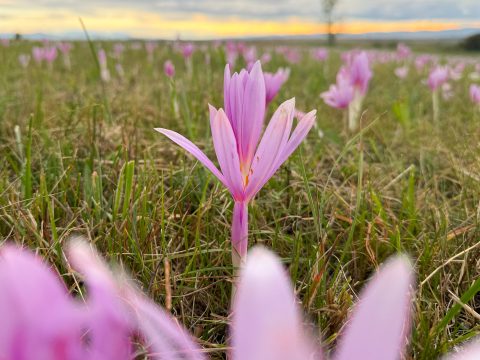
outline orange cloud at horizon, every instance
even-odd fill
[[[152,38],[174,38],[179,35],[183,38],[199,39],[204,38],[263,36],[284,35],[308,35],[325,33],[325,24],[293,17],[283,21],[276,20],[242,19],[234,17],[210,17],[200,14],[195,14],[188,17],[167,17],[156,13],[127,9],[96,9],[93,13],[83,14],[77,14],[65,9],[38,9],[11,9],[2,20],[2,31],[16,33],[59,33],[70,31],[80,30],[78,18],[81,16],[88,29],[94,32],[103,32],[107,33],[118,32],[129,34],[133,37]],[[461,22],[447,20],[434,21],[424,20],[392,21],[361,21],[355,20],[338,23],[334,26],[335,32],[353,34],[377,32],[399,32],[431,31],[452,30],[467,27],[480,28],[480,21]]]

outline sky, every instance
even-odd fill
[[[14,33],[31,34],[35,33],[54,34],[76,33],[82,30],[78,19],[81,18],[90,32],[107,36],[126,36],[144,38],[157,38],[208,39],[215,38],[284,35],[305,35],[325,33],[324,18],[322,14],[321,0],[61,0],[0,0],[0,33]],[[375,32],[426,31],[451,30],[465,28],[480,28],[480,0],[339,0],[334,13],[336,32],[353,34]]]

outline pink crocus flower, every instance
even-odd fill
[[[327,60],[329,53],[327,49],[323,48],[317,48],[312,51],[312,58],[318,61],[323,61]]]
[[[171,60],[166,60],[164,64],[164,72],[166,76],[172,78],[175,74],[175,67]]]
[[[248,204],[293,152],[307,135],[315,120],[316,111],[311,111],[301,119],[292,134],[292,129],[295,106],[295,99],[287,100],[277,109],[262,136],[261,135],[264,121],[266,92],[264,78],[260,62],[256,62],[250,73],[245,70],[231,75],[229,65],[225,67],[224,84],[224,102],[225,110],[210,106],[210,123],[214,147],[221,171],[207,157],[198,147],[178,133],[162,128],[155,129],[163,134],[192,154],[220,180],[230,192],[234,200],[232,227],[232,258],[237,267],[246,258],[248,238]]]
[[[298,64],[301,60],[301,54],[299,50],[294,48],[287,48],[287,50],[284,54],[285,60],[286,60],[291,64]]]
[[[397,52],[396,50],[397,59],[400,60],[404,60],[410,57],[412,53],[411,48],[406,45],[402,43],[399,43],[397,46]]]
[[[449,78],[449,74],[448,67],[438,66],[433,67],[431,71],[427,80],[427,84],[432,92],[432,97],[433,119],[436,124],[439,120],[440,110],[439,92],[442,88],[447,82]]]
[[[147,52],[148,60],[151,62],[153,62],[155,49],[156,49],[158,45],[156,42],[150,41],[145,43],[145,48]]]
[[[125,45],[122,43],[115,43],[113,47],[113,55],[116,60],[120,59],[122,55],[125,50]]]
[[[107,61],[107,55],[104,49],[99,49],[97,55],[100,68],[100,74],[102,81],[106,82],[110,81],[110,72],[108,68]]]
[[[18,58],[19,62],[23,68],[29,67],[28,66],[31,58],[30,55],[26,54],[20,54]]]
[[[63,58],[64,64],[67,69],[71,69],[70,52],[73,48],[73,44],[68,42],[61,42],[57,44],[57,48],[59,49],[63,56]]]
[[[322,93],[321,96],[327,104],[333,107],[342,109],[348,107],[348,119],[347,123],[349,131],[354,131],[358,129],[358,120],[364,98],[368,90],[369,83],[372,77],[372,72],[370,66],[370,60],[365,52],[350,52],[344,56],[346,64],[341,67],[337,75],[337,84],[330,86],[329,91]]]
[[[257,50],[255,46],[250,46],[243,51],[243,57],[246,64],[247,65],[246,68],[250,71],[257,59]]]
[[[2,38],[1,37],[0,42],[4,47],[9,47],[10,44],[10,40],[7,38]]]
[[[49,46],[44,48],[44,56],[43,54],[44,59],[47,63],[51,65],[56,59],[58,55],[57,48],[54,46]]]
[[[409,67],[407,66],[401,66],[403,67],[399,67],[394,70],[395,75],[400,79],[405,79],[408,75],[409,71]]]
[[[367,52],[361,52],[353,57],[351,63],[348,67],[348,72],[350,81],[356,90],[363,96],[365,96],[367,92],[369,83],[372,77],[372,72],[370,66],[370,62],[366,53]]]
[[[446,82],[448,81],[449,77],[449,72],[447,67],[437,66],[435,66],[431,71],[428,78],[427,83],[429,87],[432,91],[436,91],[439,88]]]
[[[477,84],[472,84],[471,86],[470,84],[469,92],[471,101],[475,104],[480,105],[480,86],[476,85]]]
[[[334,108],[341,109],[347,109],[352,101],[354,97],[354,89],[344,71],[340,71],[337,75],[337,80],[336,84],[331,85],[328,91],[324,92],[320,95],[326,104]]]
[[[73,46],[73,44],[68,42],[61,42],[57,44],[57,48],[59,49],[62,54],[67,54],[72,50]]]
[[[453,98],[454,94],[454,92],[450,83],[446,82],[447,83],[442,84],[441,88],[442,92],[442,98],[445,100],[449,100]]]
[[[32,50],[32,54],[34,61],[38,64],[40,64],[43,60],[43,48],[37,47],[33,47]]]
[[[268,105],[276,96],[285,82],[288,80],[290,73],[290,68],[283,69],[285,68],[279,68],[276,73],[272,73],[264,72],[265,85],[266,93],[266,104]]]
[[[429,55],[420,55],[415,58],[415,66],[418,72],[422,72],[426,65],[432,61],[432,57]]]
[[[190,58],[192,56],[195,49],[194,45],[191,43],[186,43],[181,45],[181,49],[183,57],[186,59]]]
[[[261,63],[264,65],[270,62],[272,58],[272,57],[271,53],[267,52],[263,54],[260,59]]]

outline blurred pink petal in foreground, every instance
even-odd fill
[[[257,247],[250,254],[246,266],[242,271],[236,297],[233,305],[232,336],[232,359],[237,360],[274,360],[283,359],[288,360],[323,359],[321,349],[314,343],[303,325],[303,320],[289,279],[278,258],[267,250]],[[410,324],[411,305],[413,292],[413,270],[408,260],[401,256],[388,261],[372,279],[364,290],[339,340],[339,345],[332,358],[339,360],[361,359],[376,360],[391,360],[400,359],[405,350]]]
[[[35,255],[11,245],[0,247],[0,315],[2,322],[0,329],[0,359],[43,360],[133,360],[139,339],[147,349],[149,359],[168,360],[205,360],[203,352],[190,335],[165,311],[150,300],[133,286],[120,268],[113,274],[90,246],[80,241],[73,241],[66,252],[71,265],[85,277],[87,291],[86,304],[71,298],[55,272]],[[321,348],[304,325],[304,320],[288,275],[279,259],[269,251],[260,247],[252,250],[248,260],[242,269],[237,292],[233,302],[232,321],[230,325],[231,343],[230,357],[234,360],[287,360],[326,359]],[[397,256],[386,262],[372,278],[362,292],[339,338],[337,347],[331,358],[335,360],[395,360],[403,357],[410,329],[414,279],[411,264],[405,257]],[[474,340],[445,360],[472,360],[480,357],[480,342]]]
[[[70,246],[68,257],[75,269],[79,270],[85,277],[88,296],[85,304],[71,298],[57,275],[40,259],[27,251],[8,245],[0,249],[0,316],[2,323],[0,330],[0,359],[39,360],[129,360],[134,358],[134,337],[138,332],[144,337],[152,358],[169,360],[180,359],[200,360],[204,358],[200,349],[186,332],[163,310],[145,297],[125,280],[114,278],[109,270],[98,257],[85,243],[75,242]]]

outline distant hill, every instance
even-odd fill
[[[439,31],[400,32],[379,32],[359,34],[337,34],[337,38],[341,40],[460,40],[480,32],[480,28],[466,28],[462,29]],[[45,33],[21,34],[24,39],[39,41],[44,39],[54,41],[61,40],[85,40],[85,34],[81,31],[71,31],[62,33],[50,34]],[[243,37],[237,39],[250,40],[307,40],[326,39],[326,34],[316,34],[312,35],[291,35]],[[93,39],[98,40],[130,40],[135,39],[128,34],[120,32],[107,33],[103,32],[89,32],[89,36]],[[12,38],[14,34],[0,34],[0,38],[8,37]]]

